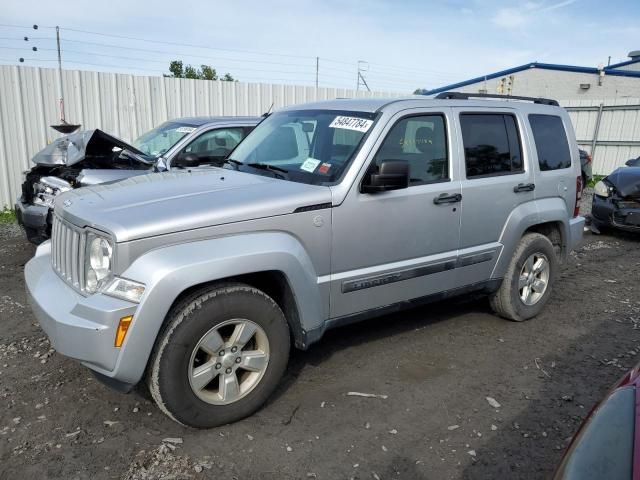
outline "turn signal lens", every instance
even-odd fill
[[[121,318],[118,325],[116,332],[114,346],[118,348],[122,346],[131,323],[133,319],[132,315],[126,316]]]

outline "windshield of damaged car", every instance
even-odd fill
[[[266,174],[302,183],[319,184],[331,183],[339,179],[372,127],[376,117],[376,113],[345,111],[321,110],[296,110],[275,113],[268,117],[232,152],[230,160],[241,170],[254,173],[260,171]]]
[[[196,126],[175,122],[166,122],[141,136],[133,142],[133,146],[147,155],[157,158],[162,155],[172,147],[185,136],[195,130]]]

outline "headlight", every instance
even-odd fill
[[[110,279],[112,266],[113,248],[109,240],[96,234],[89,232],[87,238],[85,256],[85,290],[89,293],[95,293],[107,283]]]
[[[104,289],[103,293],[111,296],[136,303],[139,303],[142,296],[145,290],[145,286],[143,284],[127,279],[115,277],[108,286]]]
[[[604,197],[609,197],[610,193],[610,188],[602,181],[598,181],[595,186],[594,189],[594,193],[599,196]]]
[[[41,177],[39,181],[33,184],[33,203],[37,205],[49,206],[49,207],[53,206],[54,198],[61,193],[71,190],[72,188],[70,183],[57,177],[49,176],[47,177]]]

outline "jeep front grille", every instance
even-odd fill
[[[84,252],[85,236],[82,230],[63,221],[53,214],[51,245],[51,253],[52,265],[57,274],[71,286],[78,291],[82,291],[84,286],[84,270],[83,266],[84,260]]]

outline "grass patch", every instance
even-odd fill
[[[0,224],[6,224],[15,223],[16,221],[16,215],[14,210],[6,208],[4,208],[0,213]]]
[[[605,177],[604,175],[593,175],[591,181],[590,179],[587,183],[587,186],[592,188],[596,186],[594,185]]]

